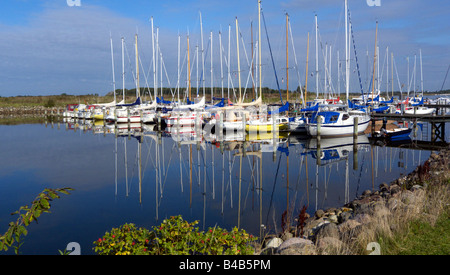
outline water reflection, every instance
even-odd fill
[[[142,184],[153,184],[155,208],[154,218],[158,222],[161,218],[161,211],[166,203],[171,203],[172,191],[176,185],[178,194],[185,199],[188,197],[188,204],[176,207],[194,209],[202,202],[202,223],[204,227],[211,223],[206,221],[208,214],[225,216],[227,211],[233,212],[233,224],[240,228],[251,220],[255,221],[255,216],[246,212],[251,198],[251,213],[258,211],[259,220],[253,228],[272,223],[272,229],[279,225],[280,216],[285,210],[292,215],[301,207],[305,205],[310,213],[322,208],[339,206],[352,200],[364,189],[376,189],[382,180],[388,182],[405,173],[423,160],[419,150],[418,161],[413,160],[412,165],[404,161],[405,155],[417,156],[412,152],[401,150],[401,146],[411,147],[412,140],[408,139],[394,143],[381,143],[369,140],[368,136],[329,138],[318,140],[310,137],[290,135],[286,132],[272,132],[260,134],[249,134],[243,131],[234,131],[226,133],[214,133],[198,126],[170,127],[160,131],[157,125],[149,125],[136,123],[112,125],[96,123],[72,126],[68,121],[65,129],[79,129],[105,135],[114,135],[116,146],[119,139],[124,148],[124,168],[115,167],[116,173],[125,173],[126,196],[129,196],[128,175],[129,165],[127,147],[135,156],[133,171],[138,175],[136,179],[139,183],[139,203],[143,203]],[[379,163],[384,164],[385,170],[389,165],[389,172],[379,176]],[[392,176],[393,158],[397,159],[397,166]],[[212,205],[221,210],[212,214]],[[116,156],[119,150],[115,149]]]
[[[16,184],[12,174],[19,170],[22,175],[40,170],[39,186],[47,185],[52,177],[65,179],[66,183],[77,190],[73,196],[62,201],[59,206],[63,212],[69,212],[78,225],[75,229],[64,227],[64,220],[53,222],[44,234],[57,235],[64,229],[65,234],[86,240],[69,239],[68,241],[86,242],[81,246],[92,246],[92,242],[112,227],[128,222],[149,228],[159,224],[166,217],[181,214],[188,221],[199,220],[202,230],[215,225],[230,229],[236,226],[258,236],[280,230],[283,213],[293,220],[304,205],[311,215],[317,210],[340,206],[350,201],[367,189],[377,189],[382,182],[390,182],[403,174],[407,174],[429,157],[430,151],[418,150],[420,144],[415,138],[421,138],[425,131],[418,126],[414,137],[399,144],[378,143],[367,136],[321,139],[320,143],[306,136],[291,135],[285,132],[250,135],[244,132],[209,133],[200,127],[172,127],[159,132],[158,125],[125,124],[111,125],[93,121],[67,120],[38,126],[24,125],[2,129],[1,142],[8,145],[0,161],[0,180],[11,184],[1,188],[9,188],[17,193],[30,192],[33,198],[40,188],[28,189]],[[41,156],[44,149],[75,154],[75,158],[64,157],[50,164],[26,163],[31,159],[36,159]],[[9,221],[8,215],[17,208],[6,196],[11,193],[6,192],[0,195],[1,206],[9,212],[0,214],[0,220]],[[56,243],[52,246],[45,241],[53,253],[67,244]],[[19,161],[15,160],[24,153],[28,156]],[[33,139],[28,138],[30,131],[34,133]],[[88,210],[79,205],[90,205]],[[82,164],[83,154],[87,163]],[[22,138],[28,142],[19,142]]]

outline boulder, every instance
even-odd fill
[[[292,239],[287,240],[280,245],[277,250],[277,254],[284,255],[316,255],[316,249],[312,241],[306,239],[300,238],[290,238]]]
[[[352,230],[361,225],[361,223],[353,219],[350,219],[338,225],[339,232],[343,233],[348,231]]]
[[[339,238],[339,231],[337,225],[333,223],[329,223],[319,228],[316,234],[316,240],[322,238],[326,237]]]
[[[323,210],[320,209],[315,212],[315,217],[318,218],[318,219],[323,217],[325,213]]]
[[[276,238],[273,238],[269,241],[267,243],[265,247],[266,248],[278,248],[283,242],[284,241],[280,238],[274,237]]]

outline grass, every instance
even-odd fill
[[[450,255],[450,182],[448,179],[448,173],[446,173],[447,180],[442,183],[427,188],[423,191],[416,194],[412,202],[403,205],[394,210],[389,211],[382,208],[375,212],[375,216],[376,222],[367,227],[367,231],[359,236],[361,243],[369,243],[370,240],[376,240],[380,245],[382,255]]]
[[[336,244],[325,248],[320,254],[345,255],[367,255],[373,251],[368,249],[372,242],[379,243],[380,255],[450,255],[450,172],[448,168],[446,170],[434,175],[422,183],[426,187],[415,191],[404,190],[385,204],[381,203],[376,205],[368,221],[356,229],[353,234],[346,235]]]
[[[410,229],[403,238],[398,237],[397,245],[385,251],[397,255],[450,255],[450,211],[440,217],[434,226],[426,222],[418,220],[410,222],[409,229]]]

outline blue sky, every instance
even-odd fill
[[[142,64],[140,86],[153,86],[151,30],[150,17],[154,19],[155,33],[158,28],[159,42],[168,78],[163,74],[163,86],[177,87],[178,36],[181,41],[181,63],[186,63],[187,33],[190,37],[193,87],[196,85],[195,49],[201,47],[200,26],[200,12],[202,17],[205,54],[205,86],[221,87],[221,66],[219,50],[219,30],[222,34],[224,84],[226,88],[226,61],[228,49],[228,29],[231,25],[231,66],[233,87],[237,88],[237,62],[235,30],[235,20],[237,16],[245,50],[241,43],[240,54],[242,87],[251,87],[248,81],[248,65],[245,54],[251,59],[251,22],[253,21],[254,43],[257,39],[258,0],[169,0],[165,1],[123,0],[79,0],[82,6],[69,6],[66,0],[13,0],[3,1],[0,13],[0,96],[97,93],[102,96],[113,89],[112,77],[110,33],[113,39],[116,82],[116,88],[122,88],[121,37],[124,37],[127,53],[125,70],[126,88],[134,88],[134,35],[139,34],[139,51]],[[446,0],[425,1],[417,0],[380,0],[381,6],[369,7],[366,0],[349,0],[352,19],[357,57],[363,86],[366,91],[373,64],[376,20],[379,22],[378,37],[380,69],[382,92],[392,83],[386,81],[386,47],[390,56],[393,52],[397,71],[394,75],[394,89],[399,91],[399,83],[405,93],[409,87],[411,91],[421,91],[419,50],[422,51],[424,89],[432,91],[440,90],[450,61],[450,21],[446,12],[450,9],[450,2]],[[324,57],[331,58],[331,79],[334,92],[344,91],[343,80],[338,81],[338,50],[342,63],[344,52],[344,0],[289,0],[275,1],[263,0],[262,4],[280,88],[286,88],[285,13],[289,14],[294,44],[289,46],[289,86],[294,87],[305,82],[307,36],[310,32],[309,76],[315,71],[315,46],[314,15],[318,15],[319,29],[319,90],[324,90]],[[262,53],[263,62],[263,86],[277,87],[264,29],[263,30]],[[354,52],[352,48],[351,91],[360,92]],[[209,44],[211,31],[213,35],[213,84],[210,76],[211,68]],[[181,68],[180,86],[186,85],[186,64]],[[315,78],[308,77],[308,90],[315,90]],[[444,89],[450,89],[450,80],[446,80]],[[408,72],[408,59],[411,85],[407,84]],[[416,64],[416,79],[412,78],[414,71],[414,60]],[[295,67],[294,50],[298,61]]]

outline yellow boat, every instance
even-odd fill
[[[266,121],[249,121],[246,125],[246,131],[249,132],[264,132],[281,131],[288,130],[289,126],[287,117],[278,117],[277,119],[276,117],[275,125],[274,124],[271,119],[270,119]]]

